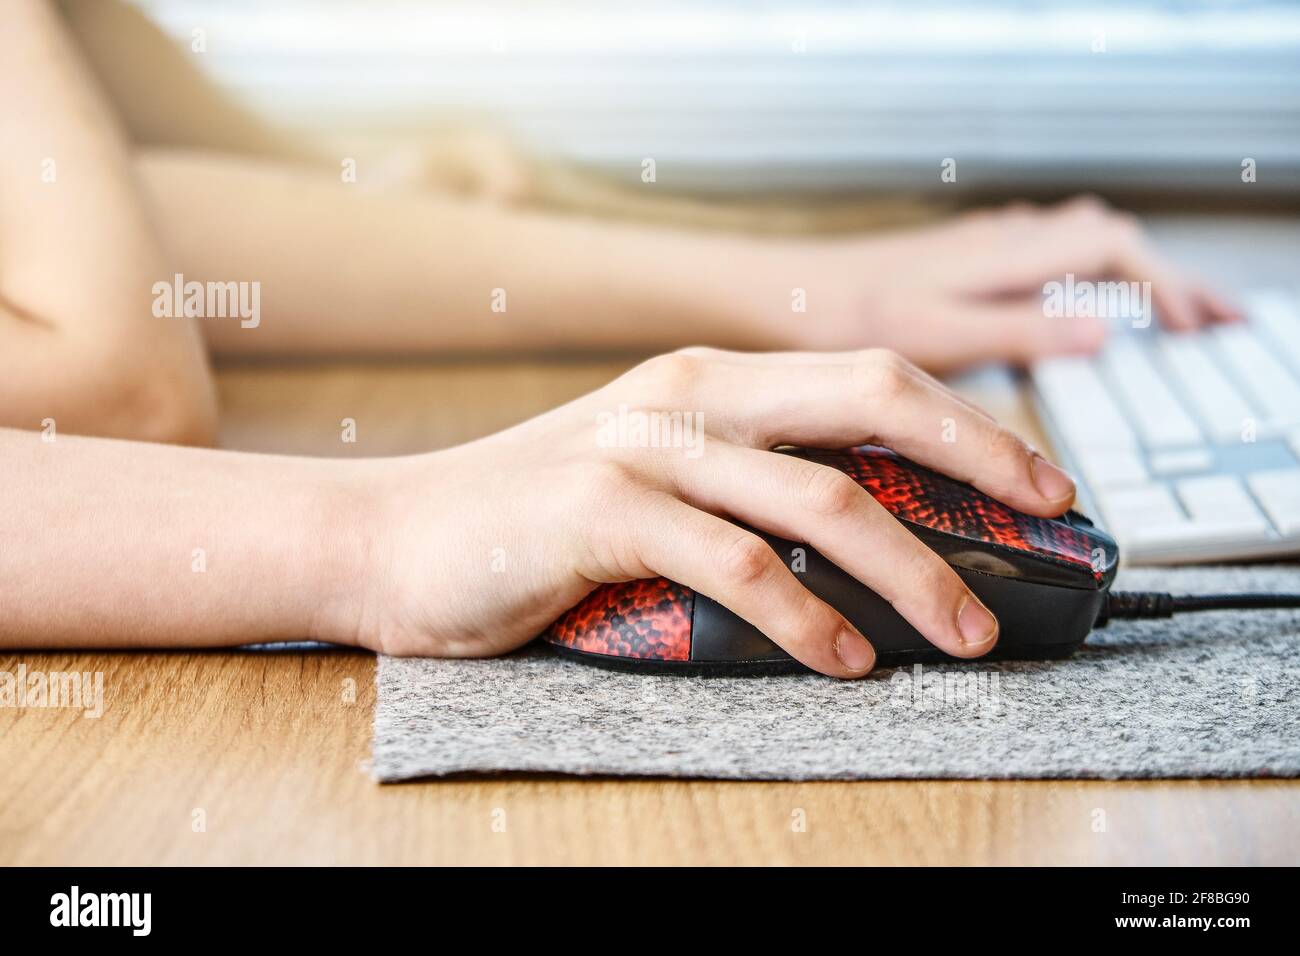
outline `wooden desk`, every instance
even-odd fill
[[[927,782],[779,783],[495,777],[380,787],[366,776],[374,697],[374,659],[362,652],[297,650],[268,652],[38,654],[0,655],[0,670],[103,671],[107,711],[97,720],[69,710],[0,710],[0,864],[528,863],[861,863],[865,864],[1294,863],[1300,843],[1300,786],[1294,782]],[[599,385],[630,363],[629,360],[227,369],[220,374],[228,447],[329,455],[391,454],[440,446],[489,432]],[[1027,423],[1016,392],[995,382],[972,383],[968,388],[1005,419]],[[340,421],[356,419],[358,443],[341,444]],[[791,832],[792,812],[805,810],[807,832]],[[493,832],[493,813],[506,810],[506,832]],[[1097,809],[1105,810],[1106,833],[1092,830]]]

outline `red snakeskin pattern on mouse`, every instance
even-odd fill
[[[888,449],[867,446],[843,451],[799,449],[794,455],[846,471],[896,518],[965,538],[992,543],[1088,567],[1099,581],[1103,573],[1092,565],[1093,549],[1101,547],[1099,540],[1062,522],[1023,514],[960,482],[903,459]]]
[[[690,634],[695,592],[665,579],[659,578],[601,586],[552,625],[544,637],[549,641],[587,652],[627,658],[684,661],[690,658]]]
[[[1092,550],[1103,545],[1085,531],[1055,521],[1022,514],[970,487],[903,459],[887,449],[866,446],[845,451],[798,449],[797,456],[844,470],[897,518],[972,540],[992,543],[1087,567],[1099,581],[1103,573],[1092,566]],[[551,626],[544,639],[583,651],[629,658],[689,661],[694,591],[661,578],[599,587]]]

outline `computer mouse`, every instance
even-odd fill
[[[925,544],[941,555],[1000,621],[1000,638],[993,651],[978,660],[1063,658],[1080,646],[1104,610],[1120,557],[1116,542],[1078,512],[1048,519],[1021,513],[964,483],[907,460],[886,448],[866,446],[847,450],[781,449],[786,453],[838,468],[851,476]],[[552,625],[542,637],[557,651],[589,663],[625,669],[693,674],[764,674],[806,669],[753,626],[708,597],[660,577],[598,587]],[[875,647],[878,667],[960,660],[940,651],[901,617],[888,602],[808,546],[759,532],[809,589],[840,611]]]

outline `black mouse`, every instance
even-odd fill
[[[848,450],[790,449],[785,452],[840,469],[854,478],[915,535],[944,558],[1000,621],[1000,638],[992,652],[976,660],[1064,658],[1080,646],[1104,610],[1119,558],[1117,543],[1076,511],[1051,520],[1021,513],[966,484],[925,468],[881,447],[866,446]],[[590,663],[627,669],[698,674],[759,674],[806,669],[756,628],[706,596],[661,577],[602,586],[556,621],[542,637],[558,651]],[[787,563],[799,559],[798,577],[806,587],[840,611],[874,645],[878,667],[960,660],[939,650],[902,618],[888,602],[809,547],[757,531]]]

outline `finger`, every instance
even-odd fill
[[[837,469],[789,456],[716,442],[703,459],[678,462],[673,479],[684,500],[708,511],[725,514],[785,538],[807,542],[845,571],[887,600],[924,637],[945,652],[960,657],[975,657],[990,651],[997,641],[997,621],[947,563],[904,527],[850,477]]]
[[[774,352],[743,352],[696,346],[680,350],[680,354],[712,361],[751,366],[782,366],[841,365],[862,353],[854,352],[800,352],[796,351]],[[958,393],[948,390],[948,394],[973,412],[992,421],[993,417],[984,410]],[[942,389],[948,389],[944,384],[921,367],[913,365],[912,369],[915,374]],[[955,349],[956,354],[961,354],[962,349]]]
[[[1194,292],[1201,304],[1201,308],[1210,315],[1215,322],[1227,324],[1243,321],[1245,317],[1241,309],[1233,305],[1212,290],[1203,286],[1196,286]]]
[[[935,360],[929,364],[936,367],[947,367],[996,360],[1025,364],[1050,356],[1096,353],[1104,344],[1108,331],[1105,321],[1092,316],[1049,317],[1045,315],[1041,298],[988,301],[957,299],[936,306],[944,311],[947,332],[934,344]]]
[[[800,662],[828,676],[850,678],[863,676],[874,666],[875,654],[870,644],[840,613],[802,586],[764,539],[727,521],[694,508],[664,493],[652,492],[645,519],[636,524],[632,539],[640,561],[651,573],[664,576],[705,594],[750,623]]]
[[[1082,196],[1046,209],[1034,218],[1019,217],[1014,225],[1006,221],[1005,214],[991,213],[960,231],[968,253],[949,265],[953,272],[952,286],[984,294],[1029,293],[1041,289],[1044,283],[1070,273],[1080,279],[1111,277],[1128,281],[1149,282],[1152,300],[1163,324],[1174,329],[1192,329],[1215,318],[1179,270],[1154,251],[1135,217],[1113,210],[1096,197]]]
[[[955,398],[949,390],[916,372],[915,368],[891,352],[844,353],[840,364],[742,366],[678,355],[666,357],[657,374],[663,379],[648,385],[668,407],[701,409],[707,431],[732,442],[764,449],[786,444],[833,448],[878,443],[974,486],[1021,511],[1042,516],[1059,515],[1072,504],[1076,488],[1070,477],[1040,456],[1019,437]]]
[[[1120,236],[1110,251],[1111,257],[1101,271],[1132,282],[1149,283],[1152,304],[1161,325],[1176,330],[1188,330],[1197,328],[1212,320],[1189,285],[1176,270],[1148,248],[1139,235]]]
[[[955,302],[947,308],[955,323],[979,330],[975,352],[983,359],[1003,358],[1019,364],[1026,364],[1051,355],[1091,355],[1100,350],[1106,339],[1106,323],[1092,316],[1054,317],[1044,315],[1041,298],[1001,300],[997,302]]]
[[[1082,244],[1078,251],[1078,276],[1113,276],[1130,281],[1150,283],[1152,302],[1162,324],[1170,328],[1184,330],[1196,328],[1213,319],[1181,272],[1154,250],[1135,217],[1111,209],[1095,197],[1084,196],[1068,201],[1055,208],[1046,220],[1049,228],[1059,237],[1045,244],[1050,249],[1058,243],[1066,249],[1071,239]]]

